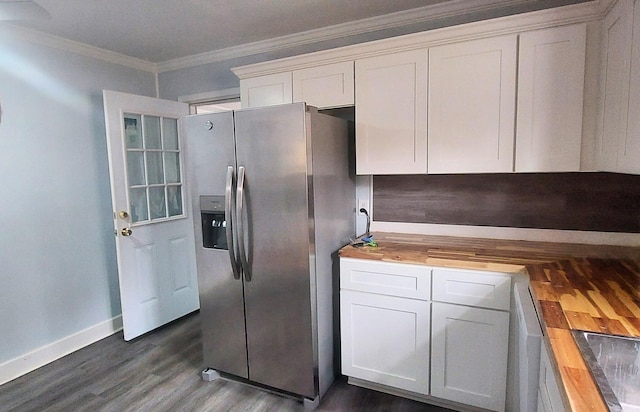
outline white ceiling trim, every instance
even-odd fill
[[[7,37],[11,36],[17,39],[34,43],[91,58],[93,58],[131,68],[154,73],[156,72],[156,65],[150,62],[82,43],[52,35],[12,24],[5,27],[0,27],[0,34]]]
[[[449,17],[484,12],[506,6],[516,6],[539,1],[532,0],[477,0],[470,8],[468,0],[454,0],[448,2],[356,21],[243,45],[216,50],[183,58],[157,63],[153,63],[104,49],[8,23],[0,27],[0,34],[7,37],[12,36],[19,39],[124,66],[153,73],[182,69],[255,54],[275,51],[297,46],[398,27],[410,24],[423,23]],[[603,14],[618,0],[594,0],[588,3],[597,8],[599,13]]]
[[[350,61],[393,53],[420,49],[457,42],[518,33],[562,25],[591,22],[602,18],[601,10],[593,1],[551,9],[545,9],[533,12],[479,21],[462,25],[451,26],[358,44],[257,63],[231,68],[232,72],[241,80],[248,78],[314,67],[321,65]]]
[[[534,3],[538,0],[479,0],[470,5],[468,0],[455,0],[447,2],[360,20],[275,38],[234,47],[225,48],[177,59],[162,62],[157,64],[157,72],[163,72],[187,68],[262,53],[270,52],[303,45],[393,28],[443,19],[450,17],[468,15],[511,6],[524,5],[528,3]]]

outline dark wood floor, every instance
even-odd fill
[[[269,393],[235,382],[224,380],[205,382],[200,379],[200,372],[203,368],[200,344],[199,316],[195,313],[131,342],[125,342],[120,332],[19,378],[0,386],[0,411],[24,412],[37,411],[263,411],[304,411],[302,404],[294,400]],[[418,411],[443,412],[448,410],[349,385],[340,377],[333,385],[318,407],[317,411]]]

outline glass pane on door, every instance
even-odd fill
[[[146,188],[131,188],[129,192],[130,206],[130,215],[133,223],[148,220],[148,212],[147,195]]]
[[[127,177],[129,182],[129,186],[137,186],[146,184],[145,176],[144,155],[144,151],[135,151],[127,150]]]
[[[144,116],[144,135],[145,149],[161,149],[161,141],[160,118],[155,116]]]
[[[158,151],[154,151],[152,152],[147,152],[147,169],[149,184],[160,184],[164,183],[163,168],[162,152]]]
[[[142,136],[140,127],[141,123],[141,115],[136,115],[126,114],[124,118],[125,130],[125,146],[128,150],[129,148],[138,149],[142,149]]]
[[[184,217],[183,193],[182,189],[183,185],[181,168],[182,162],[181,158],[182,154],[177,119],[138,114],[126,113],[124,117],[125,130],[126,172],[130,212],[132,223],[151,222],[157,220]]]
[[[179,150],[178,139],[177,119],[163,118],[163,131],[162,129],[164,143],[163,148],[166,150]]]
[[[180,152],[165,152],[165,156],[166,178],[167,183],[180,183]]]
[[[182,194],[180,186],[168,186],[167,190],[169,217],[174,216],[182,215]]]
[[[151,219],[157,219],[166,217],[165,196],[165,189],[164,185],[159,187],[153,187],[149,188],[149,198]]]

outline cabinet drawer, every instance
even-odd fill
[[[503,310],[509,310],[510,306],[510,298],[511,278],[509,275],[484,272],[434,269],[432,274],[433,278],[433,300],[452,303]]]
[[[386,295],[426,300],[430,300],[431,269],[427,266],[363,260],[359,259],[340,258],[340,288],[344,289],[368,292]]]

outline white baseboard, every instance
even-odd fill
[[[68,336],[1,364],[0,365],[0,385],[32,371],[71,353],[122,330],[122,317],[120,315]]]

